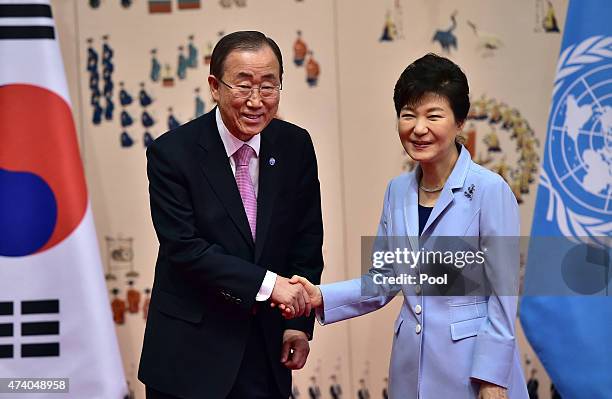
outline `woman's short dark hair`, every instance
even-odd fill
[[[442,96],[447,99],[454,115],[456,123],[460,124],[465,121],[470,107],[468,82],[464,73],[455,63],[444,57],[429,53],[410,64],[402,73],[395,86],[394,93],[394,103],[398,118],[402,108],[407,105],[414,107],[418,105],[425,94],[430,93]]]
[[[224,63],[229,54],[233,51],[256,51],[261,49],[265,46],[270,47],[278,61],[280,69],[280,78],[282,82],[283,68],[282,55],[280,49],[274,40],[257,31],[237,31],[223,36],[215,46],[211,55],[210,70],[210,74],[218,78],[222,77],[224,70]]]

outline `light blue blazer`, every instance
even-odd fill
[[[400,399],[472,399],[478,396],[479,383],[472,379],[483,380],[508,388],[509,399],[528,399],[525,380],[520,366],[514,325],[517,309],[517,296],[510,293],[467,296],[428,296],[411,284],[402,284],[400,288],[405,299],[395,323],[389,375],[389,392],[391,398]],[[418,233],[418,176],[420,169],[399,176],[391,180],[386,191],[383,210],[378,230],[378,239],[397,237],[408,237],[412,248],[420,248],[424,240],[441,236],[470,236],[482,238],[489,236],[519,236],[519,216],[517,202],[510,188],[500,176],[474,163],[465,147],[461,147],[459,157],[447,181],[420,237]],[[381,269],[371,269],[368,273],[359,278],[320,286],[325,306],[317,315],[323,325],[365,314],[385,306],[393,297],[381,288],[380,293],[362,293],[362,283],[371,283],[375,274],[381,273]],[[518,251],[509,245],[496,252],[506,262],[491,262],[486,271],[487,277],[510,282],[506,287],[518,285]],[[508,265],[508,258],[517,264]]]

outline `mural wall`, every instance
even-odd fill
[[[394,83],[408,64],[429,51],[452,58],[469,76],[473,106],[463,135],[474,159],[505,177],[521,204],[522,233],[529,234],[542,147],[567,1],[447,0],[55,0],[53,4],[77,122],[109,294],[127,378],[135,397],[144,397],[144,390],[136,376],[158,244],[150,221],[145,164],[145,147],[162,133],[213,108],[207,82],[209,56],[216,41],[227,32],[246,29],[260,30],[275,39],[283,51],[285,71],[279,116],[310,130],[318,156],[323,199],[326,268],[322,280],[329,282],[360,275],[360,236],[375,234],[386,183],[392,177],[413,167],[398,141],[392,97]],[[319,389],[322,398],[331,397],[331,386],[341,385],[345,397],[356,397],[358,389],[368,389],[372,398],[382,397],[392,338],[392,324],[401,303],[397,298],[382,311],[337,325],[317,327],[307,367],[295,374],[296,397],[308,398]],[[549,381],[521,334],[526,376],[536,375],[540,383],[540,397],[548,398]]]

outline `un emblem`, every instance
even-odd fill
[[[559,228],[563,235],[579,238],[609,236],[612,232],[611,216],[612,212],[612,37],[595,36],[567,48],[562,53],[558,63],[549,124],[547,158],[543,161],[546,166],[541,173],[541,184],[550,191],[547,219],[555,217]]]

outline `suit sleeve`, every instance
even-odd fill
[[[298,275],[305,277],[314,284],[319,284],[323,267],[322,247],[323,243],[323,230],[321,206],[321,198],[316,157],[312,141],[308,133],[304,132],[306,136],[302,152],[301,171],[299,177],[298,190],[296,198],[297,204],[297,227],[293,246],[289,253],[288,259],[289,265],[289,276]],[[285,321],[285,328],[303,331],[310,337],[312,337],[314,326],[314,313],[309,317],[302,317]]]
[[[485,263],[485,271],[490,290],[487,306],[487,316],[485,324],[476,337],[471,377],[505,387],[509,386],[516,347],[515,324],[517,313],[519,269],[519,236],[520,232],[518,206],[514,195],[508,185],[502,179],[486,188],[483,195],[480,219],[480,231],[481,249],[486,248]]]
[[[238,308],[246,312],[251,311],[255,298],[264,278],[266,270],[256,265],[226,253],[219,245],[207,241],[200,236],[196,227],[193,206],[186,182],[178,166],[172,163],[170,158],[160,147],[161,143],[157,142],[147,148],[147,173],[149,181],[149,189],[152,220],[160,245],[160,255],[165,257],[173,268],[187,281],[198,289],[213,289],[231,298]]]
[[[377,282],[375,276],[388,277],[394,276],[396,272],[393,264],[385,264],[379,268],[372,267],[359,278],[319,286],[323,297],[323,310],[316,313],[321,324],[328,324],[366,314],[379,309],[389,303],[401,289],[400,285]],[[383,208],[373,250],[385,252],[389,250],[390,212],[390,196],[392,180],[386,190]]]

